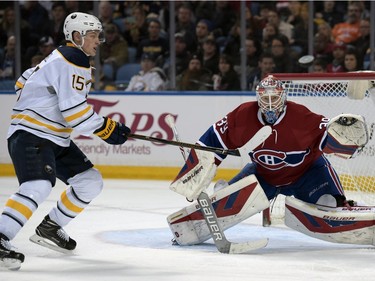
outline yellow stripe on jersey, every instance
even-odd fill
[[[6,207],[8,207],[17,211],[27,218],[28,220],[32,215],[33,213],[31,209],[24,205],[14,200],[10,199],[8,199],[8,200],[6,203]]]
[[[21,89],[24,87],[24,84],[18,81],[17,80],[16,85],[17,87]]]
[[[87,106],[87,107],[79,112],[76,113],[70,116],[65,117],[65,120],[68,122],[70,122],[81,117],[89,111],[91,110],[91,106]]]
[[[67,195],[66,190],[61,194],[61,201],[66,208],[73,212],[78,213],[79,213],[85,209],[80,207],[79,207],[72,203],[69,199]]]
[[[27,121],[38,126],[41,126],[47,128],[52,131],[60,133],[70,133],[74,130],[71,128],[58,128],[54,126],[44,123],[29,116],[24,114],[15,114],[17,115],[12,115],[11,118],[13,120],[18,119],[22,120],[22,119]]]

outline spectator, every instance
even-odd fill
[[[282,34],[286,36],[288,40],[288,43],[292,42],[292,40],[294,29],[293,25],[290,24],[281,19],[279,15],[276,10],[270,10],[267,15],[268,23],[269,23],[277,27],[280,34]]]
[[[176,71],[176,75],[180,75],[188,66],[190,53],[188,52],[187,47],[186,40],[183,35],[184,34],[178,33],[176,33],[175,36],[175,62],[174,66]],[[171,65],[170,64],[170,59],[168,55],[167,58],[164,64],[163,69],[167,76],[169,77]]]
[[[193,11],[190,5],[186,3],[184,3],[179,6],[177,13],[176,32],[177,33],[183,33],[187,41],[188,47],[187,45],[189,52],[194,52],[197,48],[195,40],[195,26],[193,16]]]
[[[302,4],[298,1],[289,1],[295,3],[299,3],[299,8],[298,21],[294,25],[294,31],[292,36],[291,47],[293,53],[291,57],[296,59],[302,56],[307,54],[308,50],[308,44],[309,22],[309,16],[308,3],[302,3]],[[297,4],[293,4],[292,7],[293,7]]]
[[[261,18],[255,15],[253,15],[249,6],[245,6],[245,11],[246,25],[249,31],[245,32],[250,34],[247,36],[252,36],[260,40],[262,37],[262,31],[264,27],[265,24]]]
[[[213,14],[212,18],[212,22],[215,29],[213,30],[213,34],[216,38],[220,36],[228,36],[231,29],[233,27],[237,20],[237,12],[232,8],[230,4],[233,1],[223,1],[219,0],[221,1],[215,1],[215,5],[216,7],[212,14]]]
[[[313,53],[315,58],[319,59],[324,60],[327,62],[329,62],[333,60],[333,54],[332,56],[334,43],[331,41],[329,37],[323,33],[318,33],[314,36]]]
[[[348,6],[347,15],[347,21],[339,23],[334,26],[332,30],[332,34],[335,42],[338,43],[342,42],[346,44],[352,43],[358,39],[360,35],[360,19],[362,11],[359,4],[355,2],[351,2]]]
[[[311,67],[311,71],[308,72],[315,73],[326,73],[327,71],[327,62],[323,59],[315,59]]]
[[[330,41],[334,43],[334,39],[332,33],[332,29],[330,25],[326,22],[322,22],[317,24],[317,30],[316,34],[322,34],[326,36]]]
[[[322,1],[323,5],[322,9],[318,9],[318,10],[315,14],[315,19],[318,20],[323,21],[329,24],[330,28],[341,22],[343,22],[343,14],[336,9],[336,5],[335,1]]]
[[[49,27],[48,35],[52,37],[55,46],[59,46],[59,45],[63,44],[64,40],[65,40],[65,36],[63,32],[63,27],[64,21],[67,15],[67,11],[66,9],[65,2],[61,1],[57,1],[52,3],[51,14],[52,19],[50,20]]]
[[[258,66],[254,72],[255,73],[252,73],[248,79],[249,90],[254,92],[256,88],[260,81],[264,79],[268,74],[273,73],[275,65],[274,60],[274,58],[272,54],[268,52],[263,52],[260,57],[259,59]]]
[[[203,67],[208,70],[211,74],[211,75],[218,72],[219,57],[220,55],[219,51],[218,46],[214,38],[210,37],[208,37],[203,44],[203,51],[202,55],[203,59]]]
[[[268,22],[267,16],[269,11],[274,8],[272,7],[274,6],[272,2],[267,1],[267,2],[259,4],[259,12],[258,14],[254,14],[254,18],[256,21],[260,31],[262,32],[256,34],[256,35],[260,40],[263,36],[263,32],[262,34],[264,28]]]
[[[202,19],[198,21],[198,22],[195,29],[195,38],[197,47],[196,48],[196,52],[202,52],[203,43],[204,43],[208,36],[209,36],[212,29],[212,24],[209,20],[205,19]]]
[[[268,23],[266,23],[265,26],[262,31],[262,39],[261,43],[263,50],[269,50],[271,47],[271,42],[273,38],[279,34],[278,28],[274,24]]]
[[[14,7],[7,7],[4,11],[3,17],[0,24],[0,48],[4,48],[9,37],[11,36],[15,36],[16,32],[15,20],[16,20],[15,16],[15,12],[13,8]],[[29,23],[25,20],[21,18],[20,21],[20,25],[21,47],[21,52],[25,52],[26,50],[29,46],[30,42],[29,37],[30,31],[30,27]]]
[[[56,47],[53,39],[49,36],[45,36],[41,38],[39,42],[39,50],[38,54],[41,54],[43,57],[44,58],[51,54],[52,52]]]
[[[327,65],[327,72],[332,72],[336,73],[341,72],[345,72],[344,64],[344,60],[346,49],[346,45],[343,43],[337,43],[333,46],[333,50],[332,52],[333,56],[333,60]]]
[[[241,63],[240,59],[241,59],[239,54],[241,49],[241,28],[240,23],[238,20],[231,29],[222,52],[228,55],[233,58],[234,58],[234,64],[236,65],[240,65]],[[252,35],[252,27],[247,22],[246,27],[246,31],[245,36],[247,37]]]
[[[104,27],[108,24],[113,23],[113,7],[110,1],[105,0],[101,0],[99,3],[99,8],[98,6],[99,11],[99,15],[98,17],[102,23]]]
[[[361,56],[364,61],[365,67],[363,68],[367,69],[367,68],[370,63],[370,20],[371,19],[367,18],[366,19],[362,19],[360,22],[360,37],[355,41],[350,44],[357,50],[359,55]]]
[[[211,75],[203,68],[201,56],[194,54],[190,58],[188,68],[176,78],[176,82],[177,90],[190,91],[203,91],[212,90],[212,82]]]
[[[138,5],[132,7],[132,16],[126,18],[126,28],[124,33],[124,37],[127,42],[128,42],[129,46],[137,47],[139,43],[142,40],[147,37],[148,31],[148,25],[146,19],[146,14],[142,7]]]
[[[26,54],[25,56],[27,61],[30,61],[32,57],[36,55],[40,55],[44,58],[46,58],[56,47],[53,39],[49,36],[43,36],[39,41],[38,47],[32,46],[30,46],[26,52]]]
[[[344,66],[345,72],[351,72],[356,71],[363,70],[363,61],[357,51],[353,48],[347,48],[347,50],[344,57]]]
[[[2,61],[0,63],[0,78],[3,79],[15,79],[15,56],[16,40],[15,36],[10,36],[7,41],[6,47],[5,48],[4,57]]]
[[[156,60],[157,58],[155,54],[149,53],[143,53],[141,60],[141,69],[140,73],[132,77],[127,88],[126,87],[125,91],[136,91],[145,92],[158,91],[162,91],[167,89],[167,80],[166,76],[164,72],[160,67],[156,67]]]
[[[21,14],[22,18],[28,22],[30,26],[30,36],[31,42],[27,42],[30,44],[37,45],[39,40],[43,36],[48,35],[49,24],[45,24],[49,22],[49,14],[47,10],[37,1],[25,1],[23,6],[21,6]]]
[[[288,1],[288,3],[287,7],[289,11],[290,12],[288,16],[285,20],[288,23],[294,26],[298,25],[302,20],[301,17],[301,9],[302,5],[301,1]]]
[[[233,61],[228,55],[224,54],[223,53],[220,57],[219,62],[219,71],[218,73],[213,75],[212,80],[213,78],[213,90],[218,91],[240,91],[241,87],[239,78],[238,73],[234,70],[234,66]]]
[[[288,40],[284,35],[280,34],[272,39],[271,44],[271,52],[274,58],[275,66],[275,70],[274,68],[275,73],[290,73],[295,72],[296,68],[296,63],[297,59],[291,56],[290,51]]]
[[[128,62],[128,44],[125,40],[119,33],[117,25],[108,22],[104,29],[105,42],[101,44],[100,49],[100,57],[103,68],[104,80],[113,80],[116,72],[119,67],[127,62]]]
[[[245,42],[246,54],[246,63],[247,61],[246,75],[248,76],[255,70],[258,65],[259,58],[262,51],[261,42],[254,37],[248,37]],[[240,71],[240,65],[235,65],[235,70],[239,69],[237,70],[238,74]]]
[[[167,54],[169,50],[169,44],[168,40],[161,36],[161,25],[158,19],[150,19],[148,22],[148,37],[142,40],[139,44],[137,51],[137,56],[138,62],[141,57],[143,53],[153,53],[160,59],[159,64],[162,65]]]

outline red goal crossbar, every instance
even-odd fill
[[[294,80],[336,80],[334,81],[343,80],[375,80],[375,71],[360,71],[358,72],[353,72],[331,73],[273,73],[272,75],[278,79],[283,81]]]

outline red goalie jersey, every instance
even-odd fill
[[[293,102],[288,101],[284,110],[276,122],[272,126],[272,133],[265,142],[256,148],[250,155],[252,161],[257,164],[256,169],[256,175],[261,177],[270,184],[276,186],[281,186],[293,183],[307,171],[314,161],[323,154],[323,149],[327,135],[326,130],[327,123],[329,119],[312,112],[304,106]],[[248,102],[242,104],[235,109],[222,119],[209,128],[200,138],[199,143],[203,145],[233,149],[240,148],[248,142],[260,128],[266,125],[262,118],[257,102]],[[225,155],[216,154],[216,162],[218,165],[225,159]]]

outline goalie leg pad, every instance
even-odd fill
[[[269,202],[262,188],[254,175],[250,175],[227,187],[210,196],[214,207],[218,222],[223,230],[227,229],[241,222],[255,214],[269,207]],[[183,209],[168,216],[167,220],[175,239],[179,245],[192,245],[201,243],[211,238],[210,232],[203,216],[201,212],[199,204],[196,203],[184,208]]]
[[[210,184],[216,173],[216,168],[214,156],[214,153],[205,151],[196,150],[192,149],[187,160],[185,164],[175,179],[170,186],[170,189],[184,196],[190,200],[194,200],[198,198],[199,194],[207,188]]]
[[[310,204],[292,197],[286,197],[285,206],[285,224],[289,227],[304,234],[321,240],[337,243],[371,245],[375,245],[374,237],[375,229],[375,207],[368,206],[344,207],[332,207]]]

